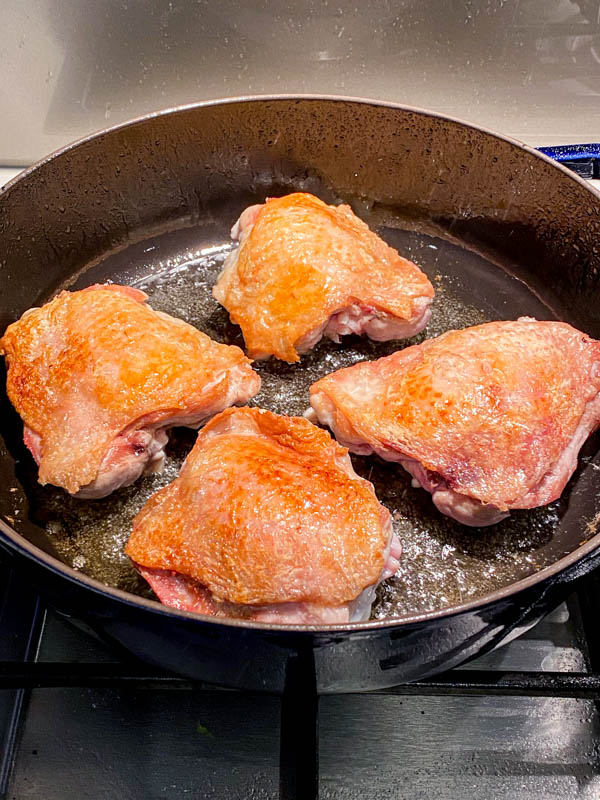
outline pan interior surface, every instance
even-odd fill
[[[356,471],[373,482],[379,500],[389,508],[404,551],[399,574],[380,587],[372,618],[381,619],[446,609],[483,597],[537,571],[573,551],[575,535],[578,544],[594,536],[599,515],[595,499],[600,493],[599,437],[593,436],[581,451],[578,469],[559,500],[541,509],[513,512],[510,518],[488,529],[469,529],[438,513],[427,492],[410,487],[410,477],[396,466],[374,458],[352,457]],[[320,376],[363,359],[374,359],[449,330],[493,320],[531,316],[541,319],[563,318],[559,297],[529,287],[526,276],[503,268],[457,242],[419,231],[383,224],[362,209],[356,209],[400,254],[415,261],[426,272],[436,289],[430,323],[422,334],[408,341],[380,343],[348,336],[340,345],[324,340],[296,366],[273,360],[254,364],[262,379],[262,391],[251,403],[284,414],[301,414],[308,406],[308,387]],[[21,442],[22,425],[4,397],[2,401],[2,434],[16,465],[12,524],[27,519],[27,531],[34,530],[43,547],[74,568],[110,586],[148,597],[154,596],[123,553],[134,516],[153,491],[173,480],[196,438],[193,430],[173,430],[164,473],[147,477],[105,499],[90,501],[75,500],[56,487],[38,485],[36,466]],[[240,330],[229,322],[227,312],[213,300],[210,291],[232,246],[228,232],[241,208],[238,203],[216,221],[163,233],[107,255],[64,288],[75,289],[106,280],[135,285],[147,292],[151,306],[186,320],[218,341],[244,347]]]

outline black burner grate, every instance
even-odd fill
[[[5,587],[0,610],[0,637],[4,656],[0,664],[0,729],[3,733],[2,758],[0,764],[0,798],[7,798],[21,723],[25,713],[28,690],[60,687],[97,689],[142,688],[169,688],[209,694],[235,691],[185,679],[159,671],[133,659],[79,663],[36,661],[36,654],[43,626],[44,610],[36,596],[5,566],[0,566],[0,582]],[[590,672],[507,671],[487,669],[456,669],[434,678],[367,693],[372,695],[403,696],[495,696],[600,699],[600,638],[596,633],[595,608],[600,592],[600,579],[593,575],[583,580],[578,589],[578,599],[590,668]],[[279,775],[279,796],[281,800],[308,800],[319,797],[319,699],[316,694],[314,675],[311,671],[312,658],[307,653],[305,665],[301,655],[290,663],[281,708]]]

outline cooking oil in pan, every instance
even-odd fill
[[[548,507],[526,512],[514,512],[509,519],[487,529],[469,529],[437,513],[427,492],[410,488],[410,478],[398,467],[374,458],[352,457],[357,472],[372,481],[379,498],[391,511],[396,531],[404,546],[400,572],[380,588],[373,617],[404,616],[463,603],[512,583],[550,563],[570,550],[553,537],[566,507],[568,494]],[[345,338],[340,345],[324,340],[296,366],[273,360],[254,364],[262,379],[262,390],[251,403],[284,414],[301,414],[308,406],[308,386],[327,373],[365,359],[373,359],[447,331],[497,319],[509,319],[524,315],[552,319],[550,308],[529,290],[524,282],[468,251],[438,238],[389,229],[380,231],[386,240],[427,272],[436,289],[430,324],[422,334],[408,341],[379,343],[356,337]],[[38,486],[32,459],[23,453],[19,478],[25,484],[33,520],[49,533],[61,559],[106,584],[149,596],[153,595],[123,553],[133,517],[152,493],[175,478],[196,437],[194,431],[173,430],[164,473],[145,478],[101,501],[76,501],[57,488]],[[188,321],[218,341],[244,346],[240,330],[230,323],[227,313],[212,299],[211,291],[230,246],[223,230],[181,231],[140,244],[110,258],[80,279],[81,286],[110,277],[114,282],[133,283],[147,292],[151,306]]]

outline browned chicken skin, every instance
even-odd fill
[[[377,583],[397,570],[400,547],[392,532],[389,512],[378,503],[371,484],[355,474],[346,451],[325,432],[304,419],[280,416],[255,407],[224,410],[203,428],[176,481],[153,495],[136,517],[126,551],[164,603],[179,608],[217,616],[240,616],[259,621],[334,623],[367,618]]]
[[[232,321],[241,325],[249,355],[259,360],[271,355],[290,362],[299,361],[299,354],[309,350],[325,335],[338,342],[340,336],[352,333],[366,333],[370,338],[380,341],[410,337],[422,330],[429,318],[429,305],[434,292],[430,282],[416,265],[400,256],[361,221],[347,205],[329,206],[310,194],[295,193],[246,209],[232,231],[232,237],[240,240],[240,246],[228,259],[213,292],[215,298],[229,311]]]
[[[78,292],[63,292],[40,308],[31,309],[7,329],[0,343],[8,364],[7,393],[25,423],[24,440],[38,462],[40,482],[60,486],[81,497],[101,497],[137,479],[143,472],[156,471],[162,464],[168,428],[177,425],[196,427],[205,419],[234,403],[245,402],[260,390],[260,380],[239,348],[219,344],[187,323],[152,309],[145,304],[146,294],[134,288],[115,285],[97,285]]]
[[[508,515],[509,510],[542,506],[558,498],[576,467],[579,448],[600,422],[600,344],[567,324],[523,318],[517,321],[490,323],[448,333],[373,362],[364,362],[328,375],[311,386],[311,404],[320,422],[329,426],[338,440],[352,451],[363,454],[376,453],[386,460],[397,461],[413,475],[414,483],[430,491],[439,510],[467,525],[490,525]]]

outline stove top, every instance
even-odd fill
[[[567,800],[600,797],[600,721],[596,705],[600,690],[600,650],[595,613],[600,596],[600,577],[589,577],[567,601],[529,633],[506,646],[440,678],[372,693],[322,697],[311,703],[220,689],[157,673],[106,644],[80,622],[44,609],[30,589],[5,567],[0,584],[5,587],[0,616],[0,729],[4,734],[0,797],[12,800],[54,800],[122,798],[129,800],[177,800],[187,798],[278,800],[322,798],[469,798],[491,800],[560,798]]]

